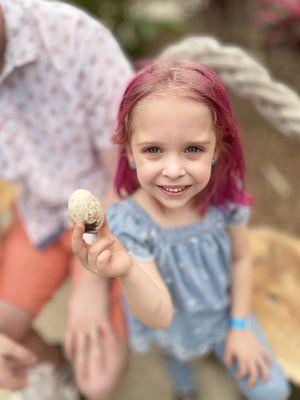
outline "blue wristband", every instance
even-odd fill
[[[245,318],[231,317],[230,320],[230,328],[233,329],[247,329],[248,326],[247,319]]]

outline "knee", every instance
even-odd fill
[[[4,301],[0,301],[0,332],[5,334],[18,341],[22,341],[28,333],[31,326],[32,318],[29,313],[17,306],[13,304]]]
[[[275,380],[270,380],[266,383],[262,383],[254,387],[249,396],[249,400],[287,400],[289,397],[291,392],[291,388],[289,383],[284,376]]]

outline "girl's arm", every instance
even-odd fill
[[[72,245],[73,251],[83,266],[92,272],[100,276],[108,278],[115,277],[119,278],[129,305],[136,318],[146,325],[158,329],[166,328],[172,323],[173,311],[172,302],[168,291],[160,275],[154,262],[140,262],[128,253],[116,237],[112,236],[106,221],[98,232],[100,238],[91,245],[87,245],[82,237],[84,230],[84,226],[79,224],[74,227],[72,238]]]
[[[229,226],[229,233],[231,238],[232,260],[232,270],[231,293],[231,316],[235,318],[247,318],[250,313],[252,285],[252,265],[249,245],[248,230],[246,225]]]
[[[249,316],[251,303],[252,275],[252,266],[249,246],[248,233],[246,225],[238,225],[229,228],[232,245],[232,274],[231,297],[231,318],[233,319],[226,342],[225,353],[225,362],[230,368],[235,361],[237,365],[237,376],[241,379],[247,377],[248,381],[248,385],[251,389],[255,383],[259,379],[266,381],[268,380],[269,370],[271,359],[268,353],[265,349],[259,342],[247,325],[244,326],[244,320]]]
[[[173,316],[173,310],[172,301],[168,291],[159,273],[155,262],[141,262],[135,259],[131,255],[132,263],[131,270],[124,276],[120,278],[121,283],[129,305],[136,318],[148,326],[159,329],[166,328],[170,326]]]

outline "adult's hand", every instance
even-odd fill
[[[102,400],[115,389],[122,375],[127,358],[127,346],[125,342],[117,339],[110,322],[108,314],[109,302],[106,280],[85,270],[77,285],[73,288],[69,304],[69,309],[67,331],[65,342],[66,355],[72,363],[74,368],[77,383],[80,390],[83,394],[94,400]]]
[[[30,351],[19,344],[15,342],[8,337],[0,333],[0,388],[11,390],[15,390],[20,389],[26,386],[27,382],[26,375],[27,368],[33,366],[37,361],[37,357]]]
[[[82,393],[92,400],[103,400],[113,393],[119,384],[124,374],[125,368],[127,364],[128,351],[126,342],[118,340],[112,331],[108,331],[103,335],[99,335],[99,332],[94,330],[83,336],[79,336],[74,359],[74,367],[77,385]]]

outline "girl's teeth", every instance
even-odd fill
[[[170,192],[174,192],[175,193],[183,191],[185,188],[186,187],[180,188],[168,188],[164,187],[165,190]]]

